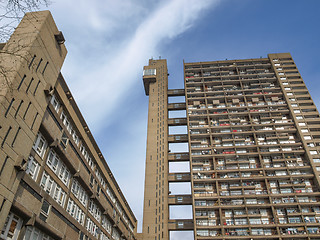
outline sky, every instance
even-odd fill
[[[65,44],[68,50],[68,54],[62,69],[62,73],[71,90],[76,101],[112,171],[138,220],[138,232],[142,229],[144,174],[146,146],[148,99],[144,92],[142,77],[142,70],[150,58],[158,59],[159,57],[167,59],[169,75],[169,88],[183,88],[183,61],[190,62],[267,57],[268,53],[290,52],[316,104],[320,105],[320,57],[320,26],[320,0],[299,1],[295,0],[135,0],[67,0],[52,0],[48,8],[52,13],[58,27],[63,33],[66,40]],[[188,233],[184,240],[193,239],[192,234]],[[181,239],[182,235],[174,235],[171,239]]]

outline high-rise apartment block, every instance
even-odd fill
[[[320,239],[320,192],[319,187],[320,155],[320,120],[319,113],[289,52],[279,54],[270,54],[265,58],[188,63],[184,63],[185,89],[168,89],[168,74],[165,60],[150,60],[149,65],[144,67],[143,81],[146,93],[149,97],[149,108],[146,165],[143,231],[143,239],[153,240],[168,239],[170,231],[183,231],[190,230],[194,232],[194,239]],[[192,205],[192,219],[170,219],[170,207],[180,205]],[[171,183],[188,182],[191,187],[191,194],[173,194],[169,191]],[[190,172],[169,172],[170,162],[189,163]],[[169,146],[177,143],[184,143],[188,146],[185,152],[171,152]],[[168,129],[175,126],[187,126],[186,134],[170,134]],[[169,111],[185,110],[185,117],[169,118]],[[185,97],[185,102],[171,103],[168,99],[175,96]]]
[[[0,226],[1,232],[0,239],[24,240],[57,239],[76,239],[123,240],[136,239],[136,219],[129,206],[92,135],[60,71],[67,52],[64,43],[64,38],[62,34],[57,28],[49,11],[27,13],[7,43],[0,45],[1,50],[0,57],[0,126]]]

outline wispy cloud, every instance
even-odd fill
[[[158,48],[162,42],[172,39],[189,29],[200,16],[202,12],[218,2],[217,0],[204,0],[200,1],[192,0],[174,0],[170,1],[166,1],[149,13],[146,8],[139,6],[117,4],[113,3],[113,9],[118,9],[121,13],[121,7],[125,11],[132,12],[132,7],[139,10],[140,13],[144,13],[146,18],[142,21],[133,20],[138,16],[134,15],[125,20],[138,23],[135,28],[131,35],[126,37],[125,41],[119,41],[114,43],[114,49],[109,48],[109,54],[100,49],[101,55],[105,56],[105,61],[99,58],[94,60],[99,62],[99,68],[94,68],[93,71],[83,71],[81,75],[77,75],[76,85],[74,83],[75,95],[82,108],[87,114],[89,123],[94,123],[96,128],[106,124],[106,117],[111,115],[117,106],[122,103],[122,99],[137,81],[141,81],[142,66],[146,64],[149,57],[159,55]],[[91,11],[89,7],[88,17],[93,27],[104,32],[103,26],[100,20],[100,16],[104,19],[100,9],[96,15],[95,12],[96,8]],[[118,19],[114,13],[115,19],[109,19],[113,26],[111,27],[106,24],[105,32],[111,33],[114,26]],[[101,112],[101,103],[112,103],[105,106],[104,110]],[[107,13],[111,10],[106,8]],[[120,25],[124,22],[119,21]],[[109,46],[106,41],[106,45]]]

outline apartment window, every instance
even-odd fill
[[[22,223],[22,219],[21,219],[16,215],[10,212],[6,219],[5,223],[0,236],[0,239],[17,239],[18,236],[21,228]]]
[[[41,82],[40,79],[37,84],[33,93],[33,95],[35,95],[39,86]]]
[[[112,230],[112,226],[110,222],[105,215],[104,217],[103,215],[102,220],[102,227],[110,234]]]
[[[47,218],[49,214],[50,208],[50,204],[45,200],[43,200],[39,217],[41,220],[46,221]]]
[[[38,229],[37,228],[28,226],[26,229],[26,231],[23,239],[26,240],[52,240],[54,239],[50,237]]]
[[[301,129],[301,132],[304,133],[308,133],[309,132],[308,129]]]
[[[315,150],[313,150],[309,152],[311,153],[309,154],[313,155],[317,155],[319,153]]]
[[[52,171],[56,173],[58,166],[58,165],[60,161],[56,153],[52,150],[50,150],[47,161],[47,165],[52,169]]]
[[[314,163],[320,163],[320,159],[318,158],[313,158]]]
[[[53,181],[54,180],[50,179],[50,177],[48,173],[46,172],[44,172],[41,180],[40,185],[49,195],[51,192]]]
[[[303,137],[305,138],[303,139],[307,140],[311,140],[311,136],[309,135],[307,135]]]
[[[98,230],[97,232],[98,228],[97,225],[89,218],[87,218],[86,227],[87,231],[89,231],[93,236],[97,238],[98,236]]]
[[[55,96],[56,95],[52,95],[50,102],[52,105],[54,109],[57,113],[59,112],[60,104],[60,103]]]
[[[63,132],[61,139],[61,144],[64,149],[67,147],[69,140],[69,139],[65,132]]]
[[[65,197],[66,199],[66,194],[62,189],[50,176],[47,172],[44,172],[42,178],[40,182],[40,186],[59,204],[62,206],[64,205]]]
[[[292,112],[296,113],[300,113],[301,111],[299,110],[295,110]]]
[[[301,218],[299,217],[288,217],[288,222],[291,223],[300,223],[301,222]]]
[[[90,200],[89,203],[89,207],[88,209],[91,214],[96,220],[100,222],[101,218],[101,212],[97,205],[92,201],[94,200]]]
[[[59,158],[56,153],[52,150],[51,149],[47,160],[47,164],[52,170],[66,186],[68,186],[70,178],[71,177],[70,172],[66,166]]]
[[[94,178],[92,174],[90,177],[90,187],[93,187],[94,183]]]
[[[114,228],[113,229],[112,234],[112,238],[116,240],[120,240],[120,235],[118,231]]]
[[[63,123],[66,127],[68,130],[70,127],[70,122],[67,117],[65,113],[63,111],[61,114],[61,117],[60,117]]]
[[[297,121],[298,120],[302,120],[304,118],[301,116],[296,116]]]
[[[32,179],[36,181],[39,170],[39,163],[35,160],[33,156],[29,156],[27,164],[26,173],[30,175]]]
[[[70,173],[65,164],[61,163],[61,166],[60,171],[58,177],[59,175],[59,177],[66,186],[68,186],[69,181],[70,177]]]
[[[61,187],[57,185],[55,188],[55,191],[53,196],[54,200],[60,204],[62,206],[64,202],[66,195],[66,194],[62,189]]]
[[[88,195],[85,190],[81,187],[77,180],[74,179],[72,184],[71,191],[74,195],[82,204],[82,205],[86,207],[88,200]]]
[[[304,123],[300,123],[297,125],[302,126],[306,126],[306,124]]]
[[[33,146],[33,148],[41,158],[43,157],[46,149],[47,143],[45,139],[42,135],[41,133],[38,133],[36,140]]]
[[[72,200],[69,197],[69,199],[66,211],[74,218],[82,225],[84,224],[84,220],[85,214],[83,210]]]

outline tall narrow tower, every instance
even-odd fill
[[[149,65],[144,67],[143,77],[145,92],[149,97],[149,108],[148,121],[147,144],[146,163],[145,180],[144,210],[143,221],[143,239],[168,239],[167,221],[163,221],[168,218],[168,209],[167,205],[168,199],[168,186],[167,182],[168,176],[168,164],[167,160],[168,150],[168,146],[167,142],[168,136],[167,118],[168,120],[167,107],[168,103],[167,99],[168,85],[168,76],[166,60],[153,60],[149,60]]]
[[[190,172],[184,173],[169,173],[169,162],[182,162],[189,163],[189,152],[179,153],[170,152],[169,148],[169,144],[180,143],[188,143],[188,134],[183,134],[169,135],[169,126],[176,126],[187,125],[187,121],[186,117],[180,118],[169,118],[169,111],[186,110],[186,103],[168,103],[168,97],[185,96],[185,89],[176,89],[168,90],[168,76],[166,60],[149,60],[149,65],[144,67],[143,79],[146,95],[149,95],[149,105],[146,160],[145,186],[143,225],[143,239],[151,239],[153,240],[170,238],[170,231],[187,230],[193,230],[193,219],[170,219],[170,211],[169,207],[175,205],[192,205],[192,195],[172,195],[169,190],[169,183],[190,182]]]

